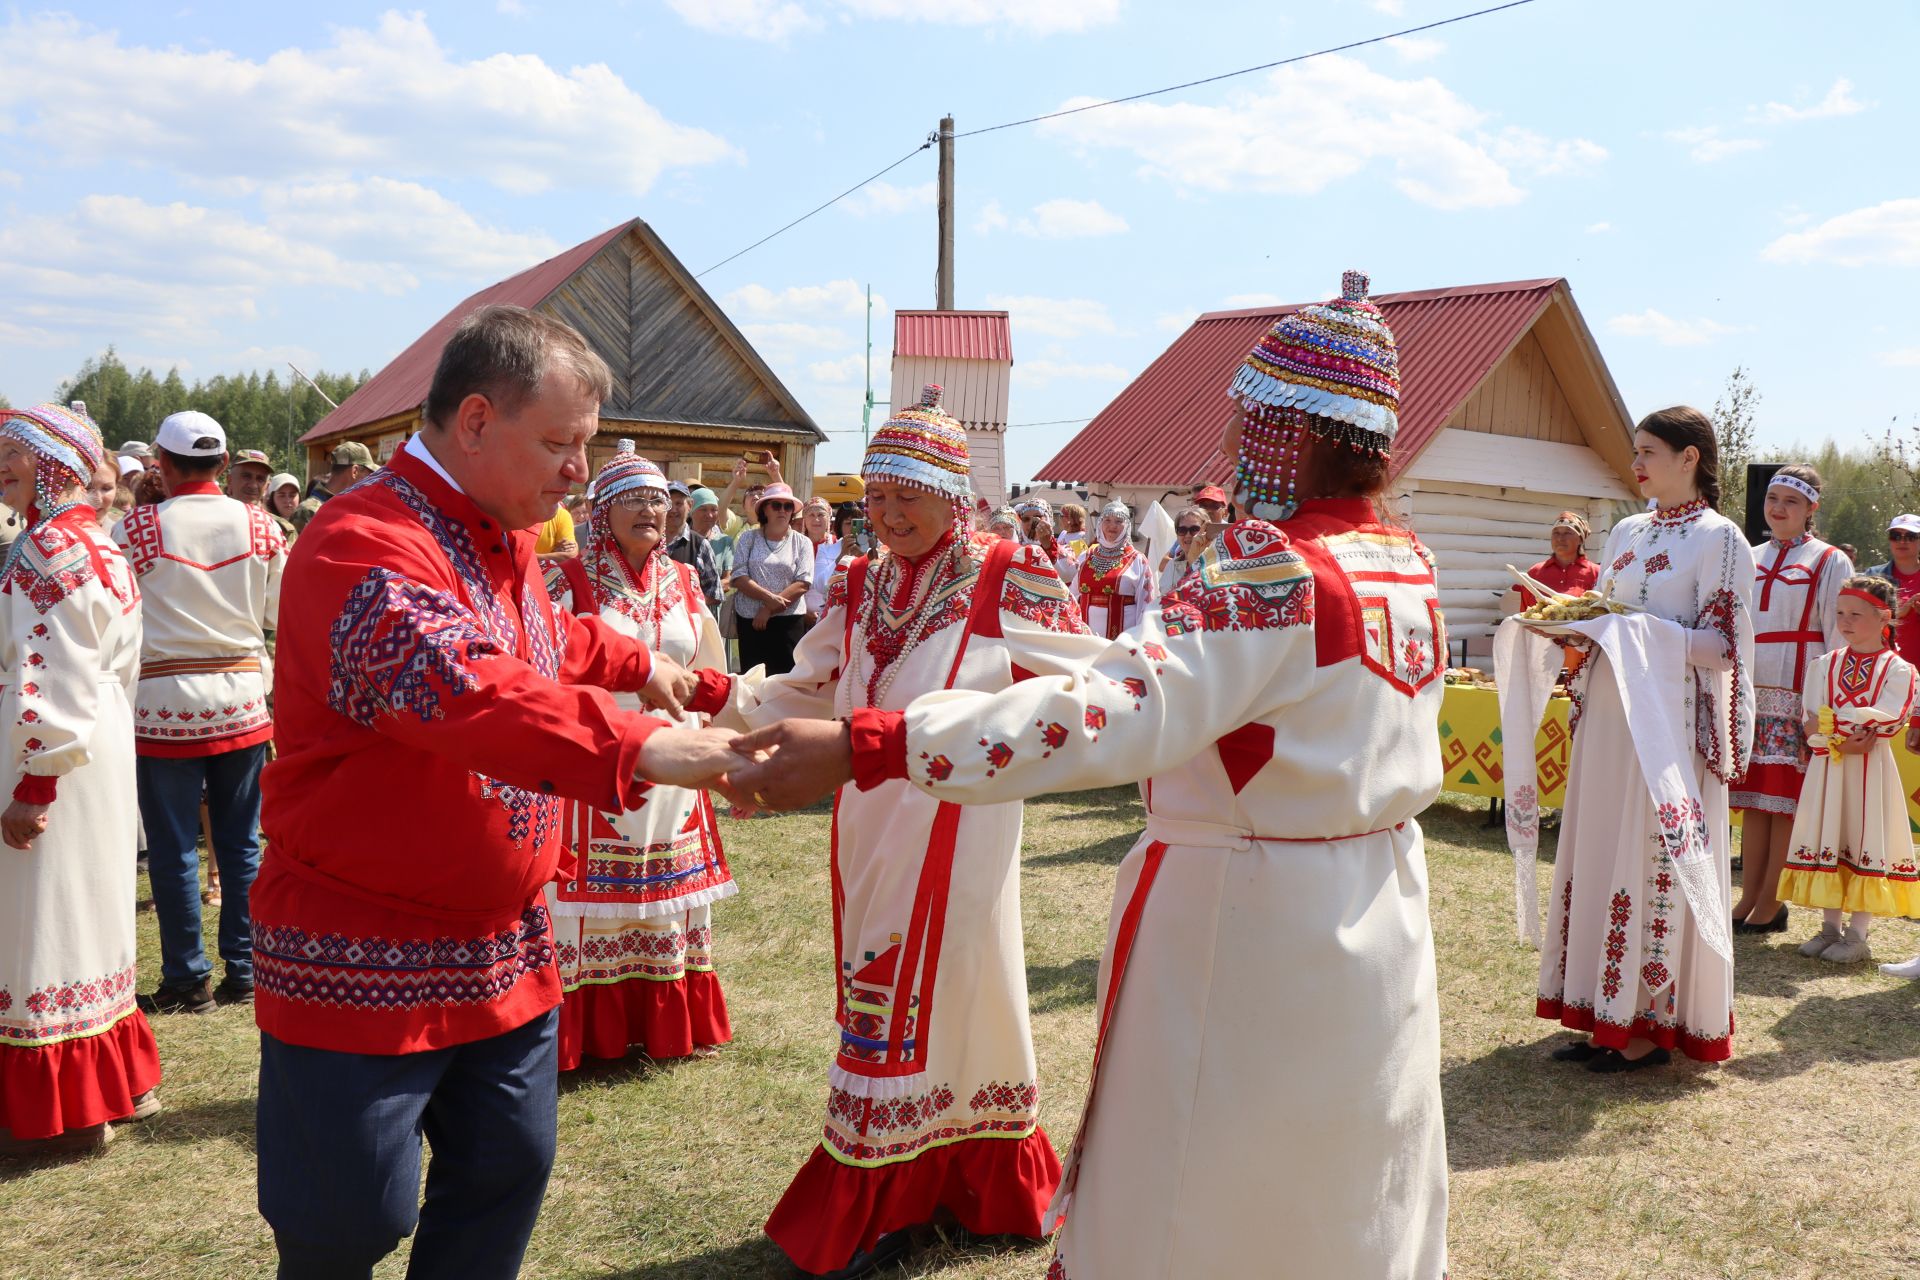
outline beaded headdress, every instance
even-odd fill
[[[35,529],[70,510],[87,507],[85,501],[62,501],[60,496],[76,486],[87,487],[107,456],[100,432],[78,401],[70,408],[51,403],[0,413],[0,438],[13,439],[36,455],[34,508],[32,514]],[[15,559],[26,547],[29,538],[21,535],[9,548],[2,577],[10,573]]]
[[[1131,545],[1133,530],[1133,518],[1131,509],[1123,502],[1116,499],[1105,504],[1100,510],[1094,530],[1096,544],[1100,549],[1110,552],[1121,550]],[[1104,536],[1102,526],[1107,517],[1117,517],[1123,521],[1123,530],[1117,539],[1110,541]]]
[[[592,495],[596,506],[628,491],[645,488],[667,492],[668,480],[655,463],[637,453],[634,440],[625,436],[617,442],[615,455],[603,465],[592,487]]]
[[[862,478],[899,481],[971,503],[969,455],[965,430],[941,405],[942,387],[927,383],[917,404],[898,411],[877,430],[867,447],[861,469]]]
[[[1303,431],[1356,450],[1385,455],[1397,431],[1399,384],[1396,343],[1377,306],[1368,299],[1368,277],[1357,270],[1343,273],[1341,298],[1303,308],[1278,320],[1247,355],[1228,392],[1245,410],[1238,468],[1239,501],[1249,514],[1265,519],[1285,519],[1297,505],[1295,490],[1299,441]]]

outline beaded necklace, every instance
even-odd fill
[[[930,614],[930,603],[941,589],[955,584],[964,563],[970,563],[965,546],[957,542],[946,550],[933,552],[917,566],[891,554],[883,555],[870,574],[863,611],[864,639],[847,658],[849,691],[864,687],[867,707],[880,707],[912,652],[952,623],[950,604],[957,600],[962,606],[958,616],[964,618],[967,602],[962,592],[949,592]],[[900,585],[900,574],[911,573],[905,607],[896,610],[890,601]]]

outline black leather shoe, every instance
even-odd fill
[[[1788,927],[1789,908],[1782,903],[1777,914],[1771,921],[1761,924],[1756,924],[1746,921],[1736,921],[1733,926],[1735,934],[1762,934],[1784,932]]]
[[[1595,1073],[1608,1074],[1628,1073],[1646,1068],[1668,1065],[1671,1061],[1671,1054],[1667,1049],[1656,1048],[1639,1058],[1630,1059],[1618,1051],[1609,1049],[1604,1051],[1587,1064],[1587,1069]]]
[[[1606,1051],[1588,1041],[1576,1041],[1552,1051],[1550,1056],[1557,1061],[1579,1063],[1588,1061]]]
[[[795,1269],[795,1275],[810,1280],[851,1280],[868,1275],[899,1260],[906,1254],[912,1243],[912,1229],[908,1228],[881,1235],[871,1250],[858,1251],[846,1266],[827,1273],[811,1273]]]

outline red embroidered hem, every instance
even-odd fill
[[[732,1038],[729,1016],[717,973],[688,971],[680,980],[661,982],[636,978],[609,985],[589,984],[563,993],[558,1036],[559,1070],[570,1071],[579,1068],[585,1058],[619,1060],[635,1049],[655,1059],[686,1057],[699,1048],[727,1044]]]
[[[1744,776],[1731,788],[1734,794],[1733,808],[1743,811],[1751,809],[1769,813],[1783,813],[1791,815],[1795,810],[1805,779],[1805,772],[1789,765],[1763,762],[1750,765]],[[1754,803],[1740,803],[1741,800],[1750,800],[1765,797],[1787,802],[1785,810]]]
[[[0,1127],[21,1141],[47,1138],[132,1115],[135,1098],[158,1085],[162,1073],[155,1039],[144,1015],[136,1009],[102,1033],[36,1047],[0,1046]]]
[[[1655,1023],[1639,1017],[1628,1027],[1596,1019],[1592,1009],[1568,1005],[1553,999],[1537,998],[1536,1016],[1556,1021],[1568,1029],[1590,1033],[1594,1044],[1603,1048],[1624,1049],[1633,1038],[1645,1039],[1666,1050],[1679,1049],[1686,1057],[1705,1062],[1720,1062],[1731,1058],[1732,1019],[1730,1014],[1728,1034],[1715,1038],[1699,1036],[1681,1027]]]
[[[1042,1218],[1061,1178],[1061,1164],[1043,1130],[1017,1140],[975,1138],[927,1150],[908,1161],[871,1168],[843,1164],[819,1146],[795,1177],[766,1223],[765,1232],[801,1270],[820,1273],[844,1267],[858,1251],[872,1248],[882,1234],[929,1222],[943,1208],[974,1234],[1043,1238]]]
[[[135,734],[136,755],[154,758],[196,758],[236,751],[270,741],[274,735],[274,725],[268,724],[242,733],[219,738],[179,741],[142,739]]]

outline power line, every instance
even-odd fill
[[[1429,23],[1233,71],[1121,97],[953,134],[955,139],[972,137],[1171,93],[1381,43],[1535,3],[1537,0],[1508,0],[1504,3]],[[741,257],[808,220],[875,181],[940,140],[936,131],[909,153],[758,240],[695,274],[698,279]]]
[[[1312,52],[1144,92],[958,133],[953,136],[959,139],[1040,122],[1201,86],[1413,35],[1533,3],[1536,0],[1510,0],[1501,4],[1429,23]]]

